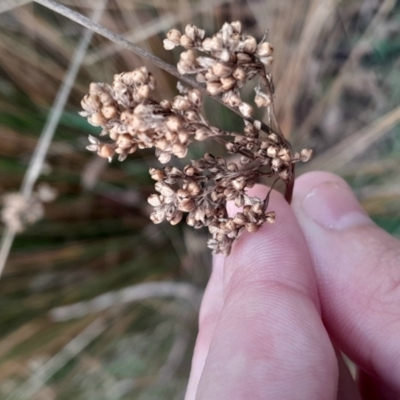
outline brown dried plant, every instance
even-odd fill
[[[155,208],[150,217],[155,224],[166,220],[174,225],[181,221],[186,212],[186,223],[195,228],[207,227],[211,235],[208,245],[215,253],[229,254],[233,243],[244,230],[255,232],[265,222],[274,223],[276,213],[267,210],[269,195],[264,199],[251,196],[246,192],[262,177],[271,177],[284,182],[286,186],[285,198],[290,202],[294,179],[294,164],[300,161],[307,162],[311,156],[311,150],[304,149],[300,152],[294,152],[280,130],[274,114],[272,77],[267,69],[273,60],[273,47],[263,38],[258,44],[254,37],[241,33],[241,22],[224,23],[220,31],[212,37],[205,37],[205,31],[189,24],[183,34],[175,29],[171,30],[164,41],[164,46],[168,51],[180,45],[187,50],[181,53],[177,68],[180,74],[194,74],[197,82],[203,85],[210,96],[218,96],[230,108],[236,109],[243,118],[245,126],[243,133],[227,132],[209,124],[201,113],[202,93],[198,88],[189,90],[178,83],[179,94],[171,101],[154,99],[150,93],[155,87],[155,77],[144,67],[114,76],[113,84],[91,83],[89,93],[82,101],[83,111],[81,115],[87,117],[90,124],[103,127],[101,135],[108,135],[113,142],[105,143],[90,135],[88,149],[111,161],[115,154],[120,162],[138,149],[155,148],[155,155],[162,164],[167,164],[173,156],[180,158],[186,157],[189,145],[194,141],[213,140],[224,146],[228,154],[240,157],[237,162],[207,153],[201,158],[190,162],[181,169],[174,166],[167,166],[162,169],[150,168],[151,177],[156,181],[155,189],[158,193],[150,196],[148,202]],[[254,100],[255,106],[266,108],[267,124],[252,118],[253,107],[242,100],[241,91],[245,84],[253,78],[258,78]],[[228,215],[227,202],[233,202],[240,210],[233,216]]]

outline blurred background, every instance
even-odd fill
[[[15,237],[0,282],[0,399],[67,400],[183,399],[197,327],[197,315],[201,296],[209,275],[211,257],[206,245],[206,233],[185,226],[153,225],[148,218],[150,211],[145,199],[153,190],[153,182],[148,175],[148,166],[157,166],[152,152],[139,152],[122,163],[114,161],[110,164],[85,150],[88,135],[100,133],[79,116],[80,102],[91,82],[112,82],[113,75],[144,65],[158,78],[157,98],[171,98],[176,92],[176,79],[99,35],[86,36],[87,46],[81,45],[86,29],[53,11],[27,0],[2,0],[0,4],[0,197],[18,191],[32,168],[30,161],[60,89],[69,87],[64,78],[74,59],[77,76],[70,75],[70,90],[49,146],[34,189],[42,188],[57,192],[57,199],[44,205],[44,217]],[[347,180],[370,215],[384,229],[400,238],[400,2],[393,0],[233,0],[128,0],[88,1],[62,0],[58,1],[89,18],[98,18],[100,24],[172,64],[177,62],[180,51],[166,52],[161,44],[166,32],[173,27],[180,29],[192,22],[213,35],[227,21],[241,20],[245,31],[260,39],[268,28],[268,40],[275,48],[273,71],[278,121],[295,148],[312,147],[315,151],[314,160],[298,169],[298,174],[315,168],[338,173]],[[204,109],[208,119],[221,128],[236,129],[238,118],[211,99],[205,99]],[[197,157],[210,147],[206,144],[192,150],[191,157]],[[4,249],[6,229],[1,225]]]

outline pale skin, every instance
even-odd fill
[[[344,181],[330,173],[314,172],[301,176],[296,180],[292,205],[288,205],[280,194],[273,193],[269,207],[276,212],[276,224],[266,224],[256,233],[244,233],[235,244],[229,257],[215,256],[212,273],[201,306],[198,333],[185,400],[300,399],[314,400],[400,399],[400,242],[376,226],[363,210]],[[362,371],[358,383],[355,383],[339,355],[340,350],[356,363]],[[257,186],[249,193],[264,198],[268,188]]]

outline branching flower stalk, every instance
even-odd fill
[[[193,74],[197,82],[205,86],[209,96],[218,96],[227,106],[238,110],[243,118],[245,126],[243,133],[225,131],[209,124],[201,113],[202,95],[199,89],[189,89],[178,83],[179,94],[171,100],[157,100],[150,95],[155,86],[155,77],[144,67],[114,76],[113,84],[91,83],[89,93],[82,101],[83,115],[92,125],[102,127],[101,136],[109,136],[112,142],[105,143],[90,135],[88,149],[111,161],[115,155],[120,162],[139,149],[154,148],[156,157],[163,164],[169,163],[172,157],[185,158],[190,144],[197,141],[212,140],[224,146],[227,153],[239,159],[235,162],[208,153],[199,159],[193,160],[181,169],[168,165],[162,169],[150,168],[151,177],[156,181],[155,189],[158,193],[150,196],[148,202],[155,208],[150,217],[155,224],[166,220],[174,225],[180,222],[185,214],[187,224],[196,228],[207,227],[211,235],[208,245],[215,253],[229,254],[233,243],[244,230],[255,233],[264,222],[274,223],[276,213],[267,210],[269,195],[263,200],[246,193],[262,176],[284,181],[286,188],[286,199],[290,202],[294,179],[294,164],[300,161],[307,162],[313,151],[305,149],[300,152],[294,152],[280,130],[275,117],[273,102],[273,81],[268,69],[273,60],[273,48],[264,38],[258,44],[254,37],[242,34],[240,22],[224,23],[220,31],[212,37],[205,37],[205,31],[189,24],[183,34],[175,29],[171,30],[164,41],[164,46],[168,51],[180,45],[186,50],[181,53],[177,68],[181,75]],[[252,79],[258,79],[255,89],[254,104],[266,108],[267,124],[252,118],[253,107],[242,100],[241,91],[245,84]],[[233,216],[228,216],[227,204],[231,200],[240,210]]]

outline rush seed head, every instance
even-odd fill
[[[115,155],[120,162],[139,149],[153,148],[160,163],[167,164],[173,157],[185,158],[191,145],[197,141],[212,140],[224,146],[228,154],[226,158],[207,153],[198,159],[185,162],[183,168],[168,166],[159,169],[150,168],[150,176],[156,181],[155,186],[157,193],[149,196],[148,203],[155,208],[149,217],[155,224],[167,221],[173,225],[182,221],[185,212],[187,224],[197,229],[207,227],[211,236],[207,246],[215,253],[229,254],[233,243],[244,231],[255,232],[265,223],[274,223],[275,213],[267,210],[269,197],[262,199],[249,195],[248,190],[263,176],[282,180],[291,191],[294,175],[294,163],[310,159],[312,151],[307,149],[295,153],[276,125],[273,130],[261,122],[252,119],[253,106],[242,99],[242,89],[249,80],[257,79],[254,102],[257,107],[264,107],[271,120],[275,121],[273,103],[274,97],[272,79],[267,67],[273,62],[273,48],[271,44],[242,33],[241,22],[224,23],[219,32],[210,37],[205,37],[205,31],[191,24],[186,27],[184,33],[174,28],[168,33],[163,45],[167,51],[179,46],[184,47],[176,68],[181,75],[192,74],[210,96],[218,96],[226,105],[239,111],[243,118],[245,127],[243,132],[228,132],[211,125],[202,114],[202,95],[199,89],[190,89],[178,83],[179,94],[172,99],[157,100],[152,94],[157,82],[154,77],[144,66],[115,76],[111,85],[104,83],[91,83],[89,93],[83,98],[81,115],[87,118],[89,123],[102,128],[101,136],[108,136],[110,141],[104,143],[90,135],[87,149],[111,160]],[[228,217],[227,201],[233,202],[239,210],[235,215]],[[235,155],[236,161],[229,159],[230,155]]]

